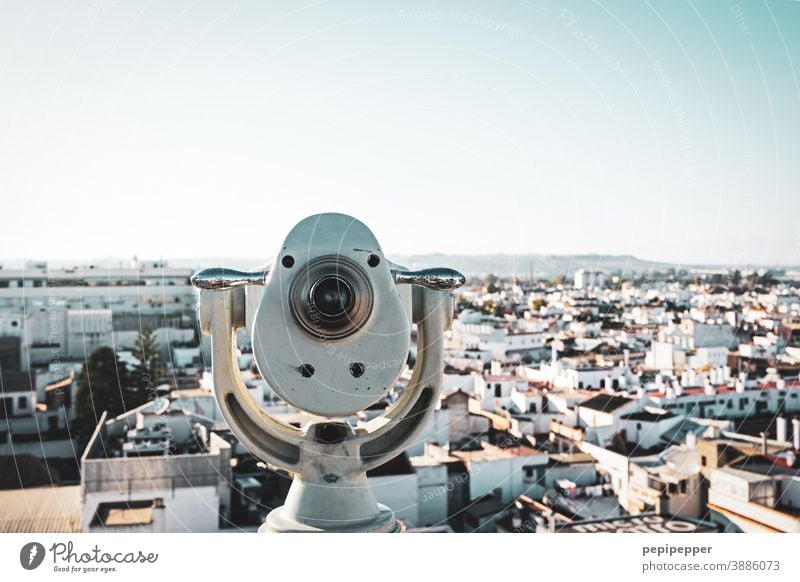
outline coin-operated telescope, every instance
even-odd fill
[[[203,334],[211,336],[215,395],[226,421],[241,441],[257,458],[293,473],[293,481],[284,505],[270,513],[260,532],[393,532],[400,528],[391,509],[377,503],[367,483],[366,472],[397,456],[416,439],[429,421],[439,397],[443,376],[443,332],[452,325],[453,291],[464,283],[464,276],[453,269],[440,268],[410,271],[388,261],[372,232],[362,222],[343,214],[320,214],[304,219],[290,231],[270,269],[245,272],[224,268],[208,268],[193,275],[192,283],[201,290],[200,323]],[[237,330],[246,327],[251,335],[256,364],[267,383],[284,401],[315,416],[303,430],[283,423],[266,413],[249,394],[239,373],[235,352]],[[412,322],[418,326],[418,354],[411,379],[396,402],[381,415],[355,427],[344,419],[378,402],[393,388],[407,360]]]

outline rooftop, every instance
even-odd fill
[[[74,533],[81,531],[81,486],[66,486],[64,487],[40,487],[0,491],[0,533],[43,533],[47,532]]]
[[[608,394],[601,393],[583,402],[579,405],[580,407],[603,412],[611,412],[635,401],[630,398]]]
[[[648,422],[658,422],[675,417],[675,415],[669,411],[657,412],[646,410],[633,412],[620,417],[623,420],[628,420]]]
[[[471,462],[484,462],[506,458],[519,457],[529,457],[542,456],[546,454],[537,450],[524,446],[503,448],[487,443],[482,443],[483,448],[479,450],[463,451],[464,450],[451,451],[449,456]]]

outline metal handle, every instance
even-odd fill
[[[221,291],[247,285],[265,285],[268,270],[256,271],[241,271],[229,268],[219,267],[212,267],[200,271],[194,274],[190,280],[192,285],[202,290],[213,291]]]
[[[452,268],[431,268],[414,271],[407,271],[391,270],[392,276],[396,284],[410,284],[440,291],[448,291],[456,289],[462,286],[465,282],[465,276]]]
[[[268,270],[256,271],[243,271],[222,267],[212,267],[197,272],[191,278],[191,284],[201,290],[214,291],[221,291],[247,285],[265,285]],[[461,287],[465,282],[465,276],[456,270],[447,268],[429,268],[416,271],[408,271],[392,270],[391,274],[396,284],[410,284],[440,291],[449,291]]]

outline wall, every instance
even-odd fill
[[[84,499],[82,531],[87,532],[99,504],[103,502],[113,502],[133,500],[148,500],[162,497],[165,506],[163,512],[154,512],[154,523],[148,529],[152,531],[173,532],[219,532],[219,521],[220,493],[218,488],[213,486],[151,489],[146,491],[136,491],[129,494],[123,491],[103,491],[87,493]],[[124,527],[119,529],[113,528],[98,530],[92,527],[92,531],[120,532],[131,531],[141,531],[141,528],[130,528]],[[163,519],[163,523],[156,523],[157,518]]]
[[[390,475],[367,478],[377,501],[391,508],[395,513],[396,517],[402,519],[411,525],[416,526],[419,521],[419,493],[418,478],[416,473],[400,475]]]
[[[417,527],[425,527],[436,525],[442,525],[446,523],[448,516],[447,502],[451,487],[448,486],[447,475],[447,466],[442,464],[435,464],[416,467],[418,479],[418,508]]]
[[[469,491],[471,500],[501,490],[499,497],[503,503],[510,503],[520,495],[524,494],[533,484],[524,482],[524,466],[546,466],[549,457],[545,455],[533,455],[526,457],[511,457],[482,461],[470,462],[468,466],[470,487]]]

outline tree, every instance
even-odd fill
[[[541,298],[537,298],[532,301],[530,305],[533,312],[538,312],[544,307],[548,304],[546,300]]]
[[[466,298],[462,295],[458,295],[456,302],[456,313],[460,313],[467,309],[476,309],[472,301]]]
[[[137,400],[143,403],[155,398],[157,386],[166,369],[160,357],[156,338],[153,331],[147,327],[142,327],[136,339],[132,354],[138,361],[132,372],[133,384],[137,391]]]
[[[75,403],[76,414],[72,427],[78,436],[88,436],[93,432],[103,412],[107,410],[109,417],[114,417],[139,405],[132,391],[130,375],[124,363],[119,360],[115,352],[110,347],[101,347],[93,352],[84,365],[78,377],[78,386]]]
[[[487,293],[496,293],[498,290],[497,284],[498,280],[497,276],[489,272],[483,279],[483,286]]]
[[[494,315],[497,305],[492,299],[484,301],[481,305],[481,311],[486,314],[490,315]]]

